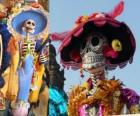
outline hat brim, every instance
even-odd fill
[[[18,35],[25,36],[26,34],[23,30],[22,28],[25,21],[31,19],[35,21],[36,27],[35,25],[35,30],[33,34],[30,35],[35,36],[36,36],[47,33],[46,31],[48,31],[48,15],[46,11],[42,9],[38,8],[26,7],[22,9],[17,13],[15,13],[11,15],[9,20],[8,21],[8,27],[11,33],[15,35]]]
[[[81,42],[83,41],[81,38],[90,32],[96,32],[96,31],[100,32],[106,36],[107,37],[107,41],[110,46],[114,38],[115,39],[119,39],[122,45],[122,52],[121,50],[118,54],[118,57],[113,59],[114,58],[107,58],[107,65],[109,69],[113,69],[117,67],[118,65],[121,69],[122,68],[126,65],[128,61],[131,63],[135,50],[135,46],[136,46],[134,37],[128,26],[125,23],[116,21],[117,20],[111,20],[103,19],[106,20],[104,24],[99,26],[94,22],[96,21],[89,21],[82,25],[82,26],[80,25],[71,32],[68,35],[64,40],[60,48],[61,59],[64,66],[72,67],[77,68],[80,66],[81,62],[76,62],[70,57],[70,53],[74,50],[77,50],[79,53],[80,51]],[[78,35],[74,33],[79,31],[78,30],[82,29],[81,30],[80,34],[77,36],[74,35]]]

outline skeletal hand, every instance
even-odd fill
[[[39,57],[39,62],[42,64],[46,63],[48,61],[49,57],[49,47],[47,46],[45,46],[42,50]]]
[[[42,64],[46,63],[48,59],[47,55],[43,52],[42,52],[39,57],[39,62]]]

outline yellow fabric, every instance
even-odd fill
[[[42,44],[47,40],[49,35],[48,32],[49,31],[47,31],[42,40],[43,40],[42,43]],[[47,30],[48,30],[48,29],[47,28]]]
[[[37,102],[39,94],[40,89],[42,84],[42,79],[45,69],[44,64],[39,65],[38,61],[36,64],[36,68],[35,66],[36,70],[35,75],[34,79],[35,77],[35,82],[32,84],[35,86],[37,86],[37,90],[32,90],[30,93],[29,97],[29,101],[30,103],[34,103]]]
[[[103,116],[107,116],[109,114],[120,114],[120,112],[122,108],[123,104],[120,100],[120,93],[121,85],[119,81],[120,80],[100,80],[98,83],[97,89],[93,95],[87,97],[88,92],[89,94],[89,89],[86,89],[86,88],[82,86],[78,86],[72,89],[72,90],[69,95],[68,104],[68,115],[71,116],[78,116],[78,114],[79,106],[86,105],[90,105],[98,103],[103,105],[104,107],[104,109]]]
[[[8,50],[11,56],[10,65],[5,71],[2,75],[5,81],[5,85],[4,86],[0,91],[3,93],[4,97],[12,101],[15,101],[17,96],[18,90],[18,77],[17,73],[16,73],[19,61],[19,52],[18,48],[19,48],[17,41],[17,39],[13,37],[12,36],[8,45]],[[10,49],[13,48],[15,49]]]
[[[15,101],[17,97],[18,89],[18,75],[15,73],[14,72],[12,68],[13,67],[10,67],[9,76],[9,81],[6,95],[6,98],[10,100],[11,101]]]
[[[17,70],[19,63],[19,51],[18,47],[19,49],[17,41],[14,41],[14,42],[13,46],[12,43],[9,47],[11,46],[12,48],[12,46],[15,47],[15,50],[13,54],[11,50],[11,60],[10,64],[11,62],[9,69],[9,81],[7,90],[7,94],[6,95],[7,99],[11,100],[12,102],[14,100],[15,101],[17,96],[18,90],[18,77]],[[15,39],[16,38],[11,38],[11,40]]]
[[[48,105],[49,95],[49,90],[47,86],[46,86],[43,91],[39,94],[39,106],[34,108],[33,106],[31,109],[31,110],[35,115],[36,116],[47,116],[48,112],[47,113],[48,109]]]
[[[89,85],[88,82],[84,82],[82,85],[82,87],[83,87],[87,89],[89,89]]]
[[[14,73],[11,67],[8,67],[4,73],[2,74],[4,75],[2,75],[5,81],[5,84],[3,88],[1,89],[0,90],[3,94],[5,98],[6,98],[12,101],[15,101],[17,96],[18,90],[18,77],[16,73]]]
[[[8,88],[9,80],[9,74],[10,68],[7,68],[5,72],[4,72],[2,76],[4,79],[5,83],[4,87],[0,89],[0,90],[3,94],[5,98],[6,97],[6,93]]]

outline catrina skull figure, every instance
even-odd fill
[[[84,39],[87,41],[83,42],[82,42],[80,50],[80,54],[82,58],[82,67],[85,69],[90,69],[94,67],[95,68],[99,66],[103,66],[105,63],[105,59],[103,55],[103,45],[104,47],[107,43],[106,42],[106,37],[100,33],[88,33],[90,34],[86,36],[88,37]]]
[[[23,27],[23,31],[27,32],[28,33],[32,34],[36,31],[35,30],[36,25],[34,20],[33,19],[29,19],[25,21]]]
[[[68,108],[68,112],[69,116],[101,116],[114,115],[134,113],[139,113],[139,95],[132,90],[128,88],[124,88],[122,82],[114,78],[110,80],[108,79],[106,74],[107,70],[112,70],[118,67],[122,68],[126,66],[128,62],[131,64],[135,50],[135,40],[133,35],[131,31],[127,25],[123,22],[116,20],[115,18],[122,13],[124,7],[124,3],[122,0],[115,8],[112,12],[108,13],[95,13],[89,16],[82,16],[76,21],[76,25],[74,29],[66,34],[58,34],[52,35],[52,39],[60,38],[62,41],[62,37],[65,37],[60,47],[61,62],[64,67],[75,69],[83,69],[88,71],[90,75],[89,79],[83,84],[77,87],[73,88],[69,95]],[[125,106],[127,107],[125,111]]]

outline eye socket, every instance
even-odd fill
[[[100,33],[93,33],[89,34],[88,36],[85,36],[87,37],[83,39],[86,41],[80,41],[81,44],[80,53],[82,57],[85,53],[90,52],[101,52],[102,48],[103,45],[106,44],[106,37]]]
[[[98,37],[93,37],[91,40],[91,42],[93,46],[97,46],[98,45],[100,41]]]
[[[94,36],[93,34],[91,40],[90,38],[90,43],[92,50],[93,51],[97,51],[101,50],[102,46],[105,42],[106,38],[105,36],[99,33],[94,33]]]
[[[36,26],[34,25],[36,24],[32,23],[33,26]]]
[[[27,24],[31,24],[30,20],[28,23],[27,21]]]

